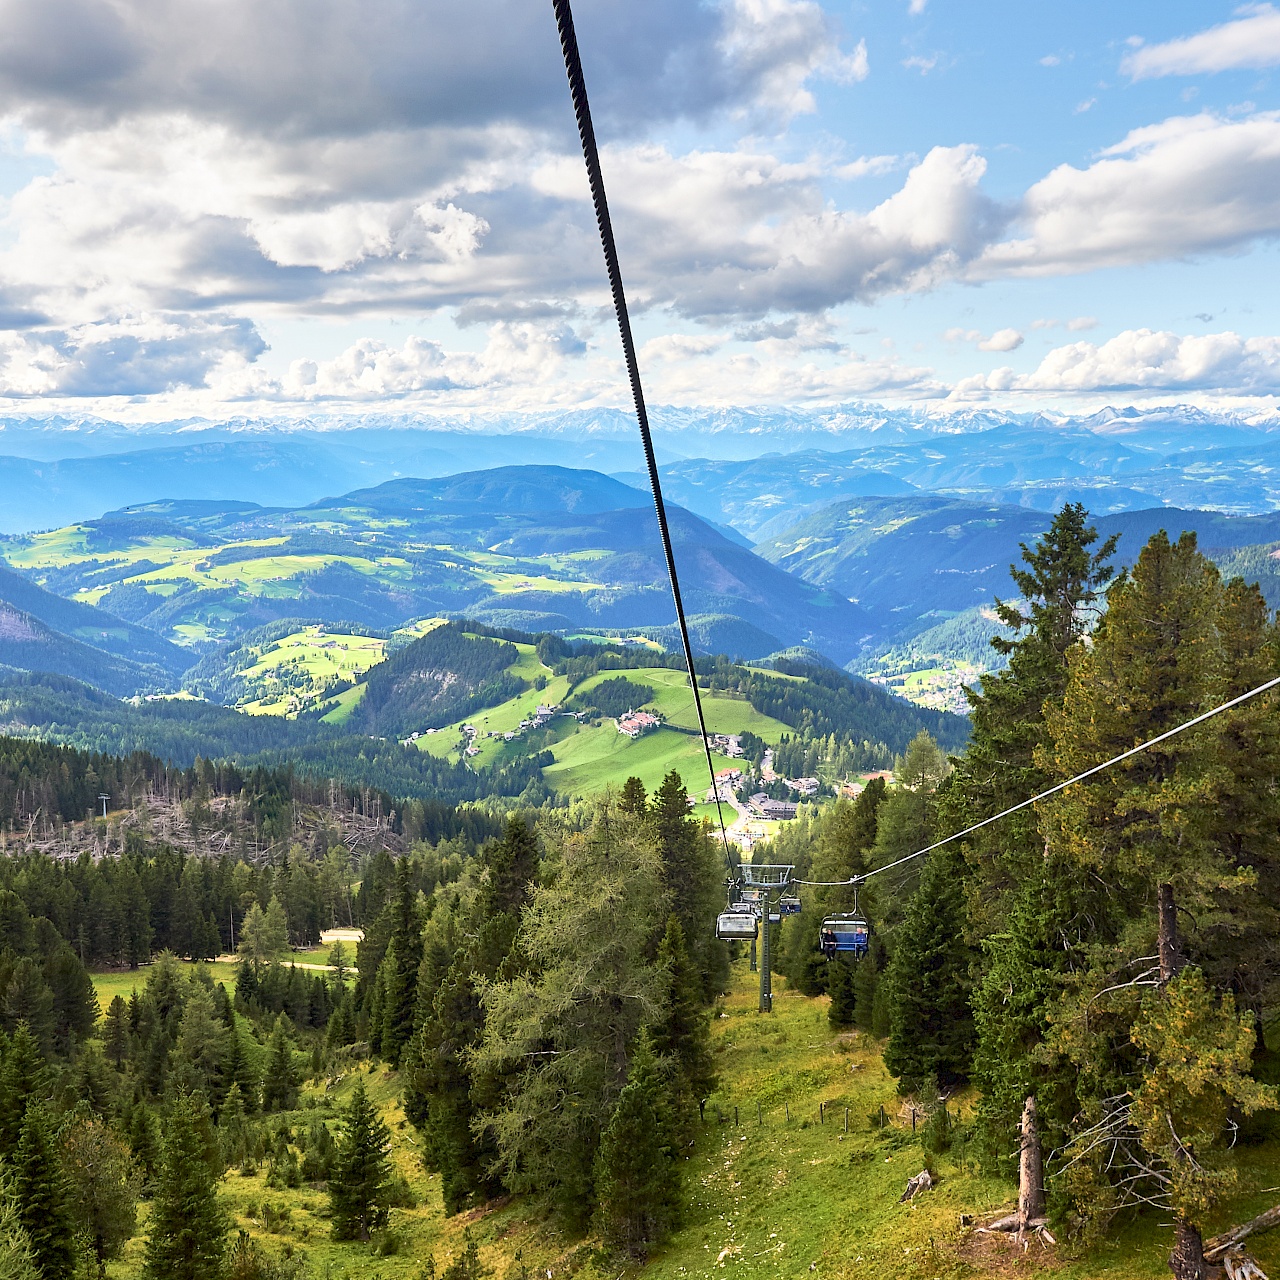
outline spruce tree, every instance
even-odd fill
[[[152,1205],[144,1268],[144,1280],[206,1280],[219,1274],[226,1254],[228,1222],[216,1195],[216,1147],[205,1108],[194,1098],[181,1096],[172,1104],[165,1128],[163,1151]]]
[[[20,1219],[10,1185],[4,1177],[0,1175],[0,1280],[42,1280],[36,1266],[30,1240]]]
[[[0,1070],[0,1160],[11,1157],[17,1148],[28,1106],[32,1101],[44,1099],[49,1086],[49,1074],[38,1046],[25,1023],[19,1023],[12,1036]]]
[[[41,1103],[33,1102],[27,1108],[17,1148],[11,1159],[12,1188],[20,1222],[28,1237],[36,1269],[42,1280],[71,1280],[76,1264],[74,1225],[70,1211],[68,1186],[53,1139],[51,1120]]]
[[[624,812],[637,816],[644,817],[648,810],[648,797],[643,782],[639,777],[632,776],[627,778],[619,794],[618,807]]]
[[[972,1066],[973,1024],[969,1007],[971,950],[964,942],[965,910],[962,857],[953,844],[928,855],[917,892],[913,895],[901,926],[897,929],[887,977],[891,1003],[890,1038],[883,1057],[888,1071],[899,1078],[899,1089],[905,1093],[919,1088],[933,1075],[946,1087],[968,1078]]]
[[[641,1258],[663,1241],[678,1224],[681,1206],[680,1172],[676,1156],[668,1087],[647,1036],[642,1034],[633,1052],[628,1079],[602,1137],[595,1167],[596,1224],[607,1245],[628,1257]]]
[[[385,1224],[389,1212],[390,1133],[367,1094],[362,1081],[358,1081],[345,1114],[345,1124],[337,1142],[329,1183],[329,1193],[335,1238],[368,1241],[373,1231]]]
[[[715,938],[715,919],[722,906],[725,869],[722,852],[689,815],[686,787],[677,771],[667,773],[649,805],[649,819],[658,843],[666,884],[671,896],[672,909],[680,919],[689,953],[700,978],[703,999],[709,1002],[728,985],[729,950]]]
[[[102,1037],[106,1055],[118,1072],[122,1071],[129,1057],[130,1047],[127,1004],[118,993],[108,1007]]]
[[[709,1014],[702,1001],[699,977],[690,959],[679,919],[674,913],[668,917],[667,927],[658,951],[658,963],[669,977],[665,1012],[652,1027],[652,1046],[655,1053],[675,1063],[683,1088],[694,1103],[701,1103],[715,1090],[717,1079],[710,1043]]]
[[[136,1229],[137,1184],[131,1156],[127,1146],[103,1121],[95,1117],[78,1116],[74,1122],[64,1128],[60,1137],[61,1159],[69,1184],[71,1210],[77,1233],[93,1256],[100,1280],[105,1280],[108,1261],[117,1257]]]
[[[382,1027],[379,1052],[389,1063],[398,1065],[403,1048],[412,1034],[418,970],[422,956],[422,926],[418,913],[416,889],[409,859],[401,859],[397,866],[396,896],[393,908],[393,926],[390,944],[379,975],[384,984],[381,1013]]]
[[[828,1009],[828,1019],[833,1027],[846,1027],[854,1024],[856,1003],[854,980],[856,964],[838,953],[827,963],[826,988],[830,998]]]
[[[262,1085],[262,1107],[265,1112],[288,1111],[297,1107],[299,1094],[299,1078],[294,1059],[294,1052],[288,1035],[285,1017],[282,1013],[277,1019],[268,1048],[268,1057]]]

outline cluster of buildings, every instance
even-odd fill
[[[634,740],[646,733],[660,727],[661,723],[660,719],[651,713],[643,711],[629,711],[626,715],[618,718],[617,727],[620,733]]]
[[[729,758],[740,758],[745,754],[741,742],[740,735],[709,734],[709,744],[712,749]]]
[[[761,792],[752,795],[748,802],[750,809],[759,817],[771,820],[787,820],[795,818],[797,811],[797,804],[792,802],[775,800]]]
[[[559,704],[539,704],[534,715],[521,721],[517,729],[503,732],[489,732],[488,737],[500,737],[506,741],[511,741],[527,730],[542,728],[555,716],[559,713]]]
[[[811,798],[817,795],[820,784],[818,778],[807,777],[796,779],[783,779],[786,786],[803,798]]]

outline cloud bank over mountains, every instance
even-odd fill
[[[4,199],[0,266],[0,398],[187,397],[192,404],[399,400],[526,405],[616,399],[622,394],[603,276],[552,23],[541,7],[496,0],[467,5],[284,0],[276,4],[69,0],[0,0],[0,104],[18,157],[43,168]],[[673,402],[838,400],[865,394],[929,399],[1172,391],[1252,397],[1277,393],[1277,337],[1227,327],[1212,335],[1140,320],[1101,340],[1029,349],[1021,322],[935,329],[968,368],[939,370],[937,357],[859,332],[848,316],[908,300],[1253,251],[1280,234],[1280,109],[1203,107],[1127,129],[1077,163],[1053,163],[1020,187],[993,180],[991,139],[851,155],[849,143],[797,122],[822,123],[832,94],[858,94],[892,58],[816,0],[731,0],[623,5],[583,0],[576,6],[619,240],[655,396]],[[1130,48],[1115,69],[1135,82],[1280,63],[1280,13],[1264,4],[1195,35]],[[264,361],[271,328],[317,317],[356,331],[339,350]],[[420,322],[421,332],[389,339],[387,318]],[[1025,367],[991,366],[983,357],[1020,351]],[[901,19],[918,25],[934,18],[922,3]]]

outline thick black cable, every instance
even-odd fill
[[[729,871],[736,876],[738,868],[730,852],[699,691],[690,640],[667,519],[612,226],[569,0],[552,0],[592,198],[637,417],[659,529],[713,795]]]

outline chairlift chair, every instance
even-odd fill
[[[758,923],[757,918],[753,913],[743,910],[730,910],[717,916],[716,935],[718,939],[733,941],[752,941],[757,937]]]
[[[792,896],[783,896],[779,902],[779,910],[782,915],[792,915],[799,914],[802,909],[801,901],[798,897]]]
[[[867,921],[855,913],[841,913],[824,919],[820,928],[819,945],[824,955],[829,959],[840,953],[852,954],[855,959],[865,955],[869,948],[870,927]]]

